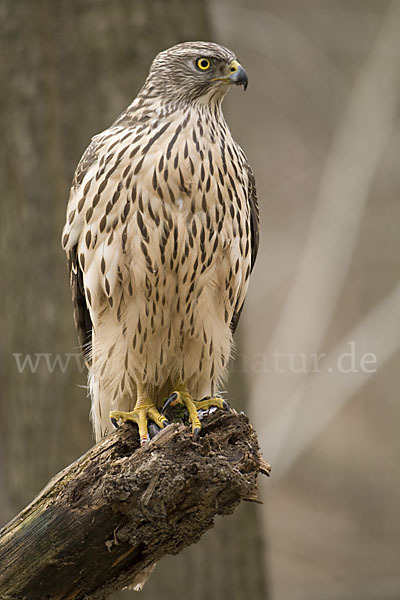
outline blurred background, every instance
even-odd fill
[[[272,479],[261,482],[262,506],[242,505],[232,517],[220,518],[198,545],[160,563],[141,595],[146,599],[162,598],[286,600],[397,600],[400,596],[399,363],[400,353],[400,167],[399,99],[400,95],[400,1],[378,0],[144,0],[0,1],[0,104],[1,108],[0,183],[0,315],[0,526],[28,503],[52,476],[91,446],[85,371],[77,351],[66,265],[59,243],[70,183],[76,165],[91,136],[107,127],[137,94],[156,51],[188,39],[212,39],[233,49],[249,73],[250,85],[245,95],[235,88],[225,100],[225,113],[233,134],[244,149],[254,169],[258,185],[261,215],[261,247],[238,333],[238,348],[229,383],[230,402],[249,413],[257,429],[265,458],[273,465]],[[114,599],[134,598],[134,592],[121,592]]]

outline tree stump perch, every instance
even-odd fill
[[[257,500],[257,476],[260,471],[269,474],[269,466],[260,455],[256,433],[245,415],[234,412],[217,411],[203,420],[200,436],[194,438],[189,428],[182,424],[171,424],[142,448],[135,428],[125,426],[98,443],[84,455],[53,478],[37,498],[0,532],[0,599],[5,600],[99,600],[120,589],[145,581],[154,564],[166,553],[177,554],[186,546],[197,541],[205,531],[212,527],[214,516],[231,514],[241,500]]]

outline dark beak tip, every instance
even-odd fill
[[[248,78],[247,73],[243,67],[239,66],[238,70],[230,77],[232,83],[236,85],[242,85],[245,91],[247,89],[248,85]]]
[[[244,89],[244,91],[246,91],[248,86],[248,78],[247,73],[244,69],[241,78]]]

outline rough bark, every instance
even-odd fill
[[[199,437],[194,437],[187,426],[173,423],[146,445],[140,448],[136,429],[124,427],[100,442],[77,461],[58,474],[34,501],[0,532],[0,597],[4,600],[79,600],[99,600],[130,584],[144,573],[165,554],[176,554],[189,544],[197,542],[203,533],[213,526],[214,516],[232,513],[241,500],[257,500],[257,476],[260,471],[268,472],[268,466],[260,455],[256,433],[243,413],[217,411],[206,419]]]
[[[136,95],[156,52],[183,40],[210,39],[224,42],[211,31],[204,0],[115,0],[111,3],[104,0],[36,0],[0,0],[3,34],[0,38],[0,126],[2,143],[0,147],[0,269],[2,276],[0,288],[2,314],[6,316],[0,325],[0,523],[4,523],[33,497],[52,475],[85,451],[91,443],[86,392],[77,386],[86,384],[86,372],[80,370],[79,355],[73,355],[67,368],[49,368],[43,356],[34,372],[28,367],[20,371],[12,354],[31,355],[34,363],[38,353],[45,353],[53,365],[58,354],[64,364],[68,353],[77,353],[65,257],[59,245],[69,187],[76,164],[92,136],[108,126]],[[185,598],[190,587],[192,599],[240,600],[250,595],[253,600],[265,600],[265,563],[263,559],[259,506],[253,503],[242,503],[231,518],[217,519],[216,525],[200,542],[184,550],[177,561],[174,556],[165,556],[141,594],[142,600],[159,597],[168,600]],[[237,381],[233,380],[228,399],[238,408],[238,398],[248,395],[239,391]],[[114,599],[127,600],[135,597],[134,592],[118,592]]]

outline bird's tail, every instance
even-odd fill
[[[106,393],[100,384],[99,380],[90,371],[88,381],[91,400],[91,408],[90,415],[96,443],[111,431],[112,427],[109,414],[114,408],[110,399],[110,395]]]

